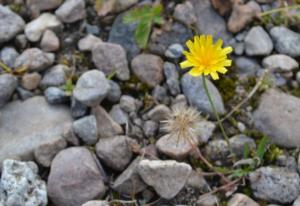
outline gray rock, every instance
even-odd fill
[[[200,197],[197,202],[197,206],[217,206],[219,202],[219,198],[215,195],[207,195],[205,196],[200,196]]]
[[[179,94],[180,92],[179,75],[175,65],[174,64],[169,62],[165,62],[163,66],[164,74],[166,78],[166,82],[169,90],[172,95],[175,96]]]
[[[129,117],[127,113],[122,110],[119,104],[113,106],[109,113],[113,120],[117,123],[121,125],[126,125],[128,123],[129,119]]]
[[[265,200],[271,202],[277,202],[283,204],[287,204],[292,202],[299,196],[300,192],[300,180],[299,176],[296,172],[292,172],[284,168],[277,167],[277,168],[266,167],[262,167],[249,174],[250,185],[252,189],[254,197]]]
[[[63,104],[68,102],[69,100],[69,96],[61,89],[57,87],[48,87],[44,92],[45,97],[48,103],[53,104]]]
[[[9,67],[13,69],[14,63],[16,59],[19,55],[19,53],[14,49],[16,48],[10,47],[4,47],[0,52],[0,60]]]
[[[59,39],[55,33],[51,30],[46,30],[43,35],[41,41],[40,45],[43,51],[49,52],[53,52],[58,50],[60,46],[60,42]]]
[[[120,44],[126,51],[129,60],[132,60],[140,51],[140,49],[137,44],[134,36],[136,28],[136,23],[129,24],[125,24],[123,21],[124,12],[123,14],[118,15],[113,24],[111,29],[109,33],[109,37],[108,41],[112,43]]]
[[[38,169],[37,165],[33,162],[24,162],[13,160],[8,159],[3,162],[2,169],[2,174],[1,178],[0,187],[4,196],[2,200],[4,202],[3,205],[11,206],[14,205],[25,205],[32,206],[37,205],[42,206],[46,206],[48,202],[47,196],[46,185],[44,181],[38,176]]]
[[[106,96],[110,88],[110,86],[103,72],[96,70],[92,70],[85,72],[78,80],[74,89],[73,94],[76,99],[82,103],[88,106],[96,106],[100,104],[101,102]]]
[[[119,102],[121,95],[122,94],[121,89],[118,83],[114,82],[116,81],[109,80],[110,89],[107,95],[106,99],[111,102],[114,103]]]
[[[163,104],[160,104],[156,106],[152,109],[145,115],[145,119],[150,119],[156,122],[159,122],[163,120],[166,120],[171,113],[171,111],[167,106]]]
[[[163,60],[158,56],[151,54],[140,54],[133,59],[131,63],[131,67],[133,72],[137,77],[140,81],[146,84],[150,87],[154,87],[158,84],[160,84],[163,80]]]
[[[101,138],[97,144],[96,147],[96,151],[97,155],[100,159],[103,162],[109,167],[118,171],[123,171],[129,163],[131,159],[133,154],[131,150],[130,143],[130,138],[126,136],[115,136],[113,137],[105,138]]]
[[[155,137],[159,127],[158,123],[154,121],[150,120],[147,121],[146,120],[143,126],[143,129],[145,136],[149,138],[154,137]]]
[[[25,49],[28,43],[27,39],[25,34],[20,34],[16,36],[15,41],[16,45],[20,48],[23,49]]]
[[[201,112],[208,114],[213,118],[215,118],[212,108],[210,104],[207,96],[205,92],[201,77],[194,77],[188,74],[188,73],[183,76],[181,80],[181,84],[183,92],[187,99],[190,105],[195,107]],[[206,80],[208,89],[211,96],[214,102],[216,109],[219,114],[224,114],[225,112],[224,104],[221,96],[218,90],[213,84],[212,82],[207,79]]]
[[[92,52],[92,58],[94,63],[98,69],[102,71],[108,76],[115,73],[117,78],[124,81],[129,79],[130,78],[130,74],[128,66],[127,58],[126,57],[126,53],[122,46],[112,43],[98,43],[93,47]]]
[[[261,68],[259,64],[255,59],[247,57],[242,56],[235,59],[235,64],[238,70],[239,74],[246,75],[252,75],[254,76],[258,71]]]
[[[43,34],[47,29],[57,29],[63,26],[62,25],[62,24],[56,16],[50,13],[43,13],[37,18],[28,23],[25,28],[25,34],[28,40],[32,41],[30,42],[35,42],[39,41]]]
[[[233,152],[237,157],[238,158],[242,159],[244,154],[244,152],[245,148],[247,144],[248,152],[255,151],[256,147],[255,141],[251,138],[242,134],[238,135],[236,135],[230,138],[229,141],[231,145]]]
[[[47,10],[51,10],[56,8],[64,1],[62,0],[27,0],[26,2],[27,6],[33,9],[38,9],[40,11]]]
[[[124,110],[125,112],[129,113],[133,112],[137,112],[137,108],[136,101],[132,96],[126,95],[122,95],[120,99],[120,108]]]
[[[0,121],[1,121],[0,133],[2,134],[0,138],[0,163],[7,158],[20,158],[26,160],[33,160],[33,151],[46,144],[52,144],[62,138],[63,129],[65,124],[72,122],[69,110],[64,106],[58,105],[52,106],[47,103],[43,97],[35,96],[37,97],[30,98],[23,102],[19,101],[15,101],[5,106],[1,111]]]
[[[92,51],[94,46],[97,45],[97,44],[102,42],[103,41],[99,38],[91,34],[86,35],[84,38],[83,38],[78,41],[78,47],[80,51]]]
[[[11,99],[12,95],[17,87],[18,84],[17,79],[17,78],[10,74],[3,74],[1,75],[0,76],[0,108],[2,107]]]
[[[95,200],[91,200],[93,201],[89,201],[83,204],[82,206],[109,206],[109,203],[107,201]]]
[[[300,34],[297,33],[285,27],[281,26],[279,27],[274,27],[270,30],[270,34],[274,42],[275,48],[279,53],[285,54],[292,57],[296,57],[300,56]]]
[[[63,133],[62,135],[65,140],[70,144],[75,146],[79,146],[80,145],[80,141],[79,140],[75,134],[73,130],[72,123],[71,123],[64,125]]]
[[[141,160],[138,166],[138,172],[142,178],[148,185],[153,187],[158,194],[162,197],[166,199],[171,199],[176,196],[185,185],[189,177],[192,170],[191,166],[185,163],[180,163],[173,160],[167,160],[163,161],[159,160]]]
[[[164,104],[168,105],[170,101],[170,97],[168,96],[167,89],[165,87],[158,85],[157,86],[156,85],[152,91],[152,96],[156,102]]]
[[[284,167],[292,171],[298,172],[297,171],[297,165],[295,157],[291,156],[287,154],[281,154],[276,157],[276,165],[282,167]]]
[[[172,100],[171,107],[172,109],[176,109],[178,107],[187,107],[188,105],[188,103],[186,97],[182,94],[180,94],[176,96],[175,99]]]
[[[119,12],[123,10],[125,10],[129,7],[134,5],[134,4],[138,3],[138,0],[129,0],[125,1],[121,0],[114,0],[113,2],[109,0],[104,0],[101,4],[101,6],[97,8],[96,9],[97,13],[100,17],[105,16],[110,13],[114,13]]]
[[[112,187],[113,189],[121,194],[129,195],[133,195],[138,193],[146,189],[148,187],[147,186],[141,178],[137,170],[139,164],[142,159],[142,157],[137,157],[127,168],[127,169],[120,174],[115,181]]]
[[[32,90],[36,89],[39,85],[42,77],[41,76],[39,73],[35,72],[31,73],[25,73],[22,77],[21,82],[21,86],[26,89],[28,90]]]
[[[81,205],[88,201],[98,198],[102,198],[106,192],[106,188],[103,182],[103,175],[99,169],[100,163],[96,159],[94,155],[87,149],[83,147],[73,147],[61,151],[57,154],[52,162],[50,172],[48,179],[47,191],[50,198],[53,203],[58,206],[76,206]]]
[[[106,138],[114,136],[119,134],[123,134],[123,130],[121,126],[112,119],[111,116],[107,113],[105,109],[100,106],[99,106],[92,108],[92,113],[96,118],[97,122],[98,134],[99,138]]]
[[[199,122],[198,128],[199,132],[199,135],[198,139],[200,143],[207,143],[209,139],[210,139],[213,134],[214,131],[216,127],[216,124],[212,122],[204,120],[200,121],[202,122]]]
[[[15,68],[21,67],[25,67],[26,68],[30,71],[41,71],[52,65],[54,63],[55,57],[53,53],[46,53],[37,48],[30,48],[28,49],[27,49],[19,56],[17,58],[14,65]]]
[[[10,10],[9,7],[5,7],[1,5],[0,6],[0,15],[1,19],[0,26],[0,43],[4,43],[12,39],[19,33],[24,30],[25,25],[25,21],[18,15]]]
[[[275,54],[264,58],[262,62],[262,63],[265,68],[274,69],[280,72],[286,72],[291,71],[299,67],[299,66],[298,62],[294,59],[286,55],[282,54]]]
[[[71,23],[84,19],[86,16],[85,1],[83,0],[66,0],[55,12],[56,15],[62,22],[67,23]]]
[[[294,201],[293,206],[299,206],[300,204],[300,196],[298,196],[298,198]]]
[[[245,50],[247,55],[249,56],[268,55],[272,52],[273,48],[273,44],[272,40],[269,36],[267,32],[260,26],[254,26],[256,27],[252,27],[250,31],[248,33],[245,38]]]
[[[66,140],[62,138],[61,139],[57,139],[57,140],[47,144],[45,144],[39,147],[34,150],[34,157],[35,161],[44,167],[50,167],[51,163],[53,159],[57,153],[65,148],[66,148],[67,144]]]
[[[175,59],[179,58],[183,55],[182,53],[184,49],[182,45],[177,43],[173,44],[171,44],[167,49],[165,52],[165,56],[169,58]]]
[[[208,158],[213,161],[216,162],[218,161],[222,163],[226,162],[230,153],[227,142],[225,140],[221,139],[214,139],[216,140],[211,140],[205,147],[205,153]]]
[[[88,107],[75,99],[76,98],[72,98],[71,103],[71,113],[73,118],[76,119],[80,118],[84,116],[88,113]]]
[[[222,38],[226,44],[232,37],[232,35],[227,31],[226,24],[223,18],[216,12],[212,6],[210,1],[208,0],[199,1],[197,0],[192,0],[191,2],[192,4],[197,18],[196,25],[198,32],[202,34],[210,34],[214,36],[216,38]]]
[[[294,148],[300,145],[300,139],[298,133],[300,110],[300,99],[298,98],[273,89],[268,89],[263,95],[260,102],[258,108],[254,112],[253,116],[255,127],[260,131],[264,133],[269,136],[271,141],[276,144],[283,147],[288,148]]]
[[[17,90],[18,95],[21,100],[25,100],[34,96],[35,95],[31,92],[22,88],[23,87],[17,87],[16,92]]]
[[[187,1],[186,2],[179,4],[176,5],[173,15],[175,19],[180,21],[188,25],[192,25],[192,24],[196,23],[197,17],[196,19],[196,15],[194,11],[193,4],[191,2]]]
[[[70,68],[66,66],[61,64],[59,64],[52,67],[47,71],[43,77],[42,82],[41,80],[41,85],[44,89],[45,88],[52,86],[57,87],[64,85],[66,81],[66,73],[69,69]]]
[[[235,194],[234,194],[232,198],[229,200],[228,205],[229,206],[259,206],[259,204],[249,197],[248,196],[241,193],[237,193]]]
[[[86,116],[73,122],[73,130],[74,132],[85,144],[92,145],[96,143],[98,139],[98,134],[96,118],[92,115],[88,115],[90,116]]]
[[[233,44],[233,49],[235,54],[238,55],[243,55],[245,49],[245,45],[244,42],[237,42]]]

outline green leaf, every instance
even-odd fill
[[[249,169],[237,169],[233,171],[232,174],[233,177],[242,177],[248,174],[250,171]]]
[[[258,147],[256,151],[256,155],[262,162],[266,151],[267,151],[267,146],[268,142],[269,142],[267,137],[265,135],[260,141]]]
[[[139,47],[144,49],[145,47],[146,49],[147,44],[151,29],[151,22],[147,20],[142,20],[138,25],[135,32],[135,38]]]
[[[248,159],[249,157],[250,152],[249,151],[249,144],[245,144],[244,147],[243,155],[244,159]]]

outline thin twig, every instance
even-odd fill
[[[291,6],[283,7],[267,11],[260,14],[259,15],[260,17],[268,15],[275,13],[281,12],[282,11],[289,10],[300,9],[300,5],[293,5]]]
[[[258,81],[251,91],[247,96],[245,99],[244,99],[229,112],[226,116],[221,119],[221,122],[225,121],[227,119],[243,105],[250,99],[251,99],[253,95],[254,95],[261,85],[265,77],[268,72],[268,70],[266,69],[259,79]]]

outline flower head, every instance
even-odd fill
[[[227,55],[232,51],[232,47],[228,47],[222,48],[223,41],[219,38],[214,44],[212,35],[202,35],[198,36],[194,36],[194,41],[190,40],[186,41],[186,45],[190,51],[184,51],[183,53],[187,59],[179,64],[181,68],[185,68],[192,67],[192,68],[189,72],[192,76],[211,75],[212,79],[215,80],[219,79],[218,72],[224,74],[227,72],[227,69],[224,67],[231,66],[232,61],[227,58]]]

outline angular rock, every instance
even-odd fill
[[[4,43],[12,39],[19,33],[24,30],[25,25],[25,21],[18,15],[10,10],[9,7],[5,7],[1,5],[0,6],[0,20],[1,18],[0,25],[0,44],[3,43]]]
[[[173,15],[175,19],[180,21],[188,25],[190,25],[196,23],[197,18],[196,17],[192,3],[188,1],[185,2],[181,4],[177,4],[174,11]]]
[[[283,26],[279,26],[281,27],[274,27],[270,30],[270,34],[274,42],[275,49],[280,53],[285,54],[292,57],[296,57],[300,56],[300,34],[293,31]]]
[[[72,98],[71,103],[71,113],[73,118],[76,119],[80,118],[84,116],[88,113],[89,109],[87,106],[78,101],[74,98]]]
[[[201,78],[192,76],[187,73],[183,76],[181,80],[181,84],[183,92],[187,99],[190,105],[195,107],[201,112],[208,114],[213,118],[215,118],[214,112],[213,112],[211,107],[207,96],[205,92]],[[213,84],[212,82],[207,79],[207,84],[210,95],[211,95],[215,105],[216,109],[219,114],[224,114],[225,112],[224,104],[221,96],[218,90]]]
[[[46,30],[44,33],[40,44],[43,51],[50,52],[56,51],[58,50],[60,46],[60,42],[58,37],[56,35],[52,30]]]
[[[257,27],[252,27],[250,31],[248,33],[245,38],[245,46],[246,54],[250,56],[264,55],[268,55],[272,52],[273,48],[273,44],[272,40],[269,36],[267,32],[260,26],[255,26]]]
[[[35,42],[39,41],[43,34],[47,29],[56,29],[62,27],[62,24],[56,16],[50,13],[43,13],[37,18],[28,23],[25,28],[25,34],[28,40],[32,41],[30,42]]]
[[[146,189],[148,187],[147,186],[141,178],[137,170],[139,164],[142,159],[142,157],[137,157],[127,168],[125,171],[118,176],[114,183],[112,187],[113,189],[121,194],[130,195],[136,194]]]
[[[229,206],[259,206],[259,204],[246,195],[245,195],[241,193],[237,193],[235,194],[234,194],[232,198],[229,200],[228,205]]]
[[[100,164],[96,159],[94,155],[87,149],[83,147],[73,147],[61,151],[57,154],[52,162],[50,172],[48,179],[48,183],[47,188],[49,197],[54,204],[58,206],[76,206],[81,205],[88,201],[92,200],[96,198],[101,198],[105,195],[106,188],[103,182],[103,175],[99,169]]]
[[[93,108],[91,113],[96,117],[97,122],[98,134],[99,138],[106,138],[114,136],[123,133],[123,130],[121,126],[114,121],[106,111],[105,109],[100,106],[98,106]]]
[[[80,51],[92,51],[93,47],[99,43],[103,42],[102,41],[101,39],[91,34],[86,35],[84,38],[83,38],[78,41],[78,47]]]
[[[109,113],[113,120],[117,123],[121,125],[126,125],[127,122],[128,124],[129,119],[128,114],[121,109],[119,104],[113,106]]]
[[[131,160],[133,154],[131,150],[130,143],[129,145],[130,138],[126,136],[115,136],[113,137],[105,138],[101,138],[97,144],[96,147],[96,151],[97,155],[100,159],[103,162],[109,167],[118,171],[123,171]]]
[[[2,174],[0,184],[0,194],[2,189],[3,198],[0,202],[3,201],[3,205],[29,205],[27,206],[33,205],[46,206],[48,203],[46,187],[46,183],[38,176],[38,169],[37,165],[33,162],[24,162],[13,160],[8,159],[3,162],[2,169]]]
[[[39,73],[35,72],[31,73],[25,73],[22,77],[21,82],[21,86],[26,89],[29,90],[33,90],[37,88],[41,80],[41,75]]]
[[[176,196],[184,186],[188,179],[192,170],[191,166],[185,163],[180,163],[173,160],[164,160],[166,161],[158,160],[142,160],[138,165],[138,172],[142,178],[148,185],[153,187],[158,194],[162,197],[166,199],[170,199]]]
[[[85,72],[78,80],[74,89],[73,94],[76,99],[82,103],[88,106],[96,106],[100,104],[101,102],[106,96],[110,88],[110,86],[103,72],[96,70],[92,70]]]
[[[92,115],[88,115],[90,116],[86,116],[73,122],[73,130],[76,135],[85,143],[89,145],[92,145],[96,143],[98,139],[98,135],[97,124],[96,118]]]
[[[28,49],[27,49],[19,56],[17,58],[14,65],[15,68],[22,67],[26,68],[30,71],[41,71],[45,69],[53,64],[55,59],[54,54],[50,53],[46,53],[37,48],[30,48]]]
[[[227,25],[230,32],[236,33],[240,31],[246,27],[254,18],[260,12],[261,12],[260,6],[254,1],[250,1],[245,4],[243,4],[243,1],[235,1],[233,6],[233,10],[228,21],[228,23]]]
[[[252,189],[254,197],[265,200],[269,202],[277,202],[283,204],[287,204],[292,202],[299,196],[300,192],[300,180],[299,175],[295,172],[290,171],[285,168],[275,167],[276,168],[268,167],[262,167],[249,174],[250,185]]]
[[[11,47],[4,47],[0,52],[0,60],[9,67],[13,68],[14,64],[14,63],[16,59],[19,55],[19,54],[16,50],[15,48]]]
[[[258,108],[254,112],[253,116],[255,127],[259,130],[267,135],[273,143],[286,148],[294,148],[300,145],[299,131],[299,127],[300,105],[300,99],[296,97],[278,91],[274,89],[270,89],[265,92],[261,98]]]
[[[72,23],[85,18],[86,16],[85,1],[83,0],[66,0],[55,12],[56,15],[62,22],[67,23]]]
[[[131,63],[131,67],[133,72],[139,79],[141,81],[146,84],[150,87],[153,87],[159,84],[163,81],[163,60],[158,56],[150,54],[140,54],[133,59]]]
[[[70,123],[72,122],[69,110],[65,106],[55,105],[57,106],[52,106],[47,103],[43,97],[37,96],[36,97],[30,98],[23,102],[15,101],[5,106],[1,111],[0,122],[1,120],[0,134],[2,134],[0,138],[0,164],[4,159],[11,158],[20,158],[26,160],[33,160],[33,151],[44,145],[51,144],[61,139],[64,127],[64,124]]]
[[[130,74],[125,50],[120,45],[111,43],[98,43],[93,47],[92,51],[92,55],[93,61],[97,68],[102,71],[108,76],[114,73],[115,73],[117,78],[124,81],[129,79],[130,78]]]
[[[264,58],[262,62],[262,63],[265,68],[274,69],[280,72],[286,72],[291,71],[299,67],[299,66],[298,62],[294,59],[286,55],[282,54],[275,54]]]
[[[17,87],[18,84],[17,79],[17,78],[10,74],[3,74],[1,75],[0,76],[0,108],[4,106],[10,99],[12,95]]]
[[[66,66],[61,64],[59,64],[52,67],[45,73],[41,82],[41,86],[44,88],[50,87],[51,86],[58,87],[64,85],[66,81],[66,73],[69,69],[70,71],[69,67]]]

